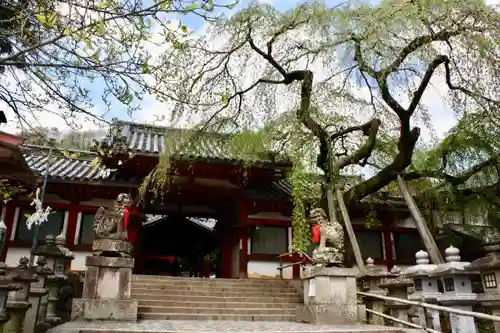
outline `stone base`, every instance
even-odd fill
[[[135,259],[116,257],[87,256],[86,263],[87,268],[85,276],[81,303],[75,302],[73,307],[83,309],[83,318],[91,320],[111,320],[118,321],[122,320],[137,321],[137,316],[138,304],[136,300],[131,300],[132,271]]]
[[[301,305],[297,307],[296,320],[297,322],[314,324],[317,325],[325,325],[348,324],[352,324],[358,322],[357,313],[357,306],[353,314],[352,310],[350,311],[345,311],[345,308],[329,305],[324,305],[318,304],[314,305],[311,304],[307,305]]]
[[[138,304],[138,300],[122,300],[100,299],[82,299],[83,303],[83,318],[89,320],[103,320],[126,321],[137,321]]]
[[[83,319],[84,307],[84,303],[82,299],[80,298],[74,298],[73,297],[72,302],[71,321],[79,320]]]
[[[82,294],[82,298],[93,299],[107,299],[126,300],[130,299],[131,294],[132,271],[134,264],[134,259],[115,257],[87,256],[86,263],[87,268],[84,280],[84,285]]]
[[[338,251],[338,249],[327,247],[321,249],[318,247],[313,251],[312,256],[312,261],[314,265],[322,266],[326,267],[337,266],[342,266],[344,257],[342,253]]]
[[[297,321],[302,322],[318,324],[346,324],[359,322],[358,313],[356,278],[357,270],[353,269],[340,268],[332,267],[328,268],[322,267],[310,267],[304,271],[303,275],[304,295],[304,305],[297,308]]]
[[[133,248],[131,243],[125,240],[104,238],[102,239],[97,239],[93,241],[92,250],[94,256],[117,257],[122,257],[129,258],[132,252]]]

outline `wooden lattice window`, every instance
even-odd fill
[[[416,279],[414,279],[414,283],[415,291],[422,291],[422,280],[418,278]]]
[[[444,287],[445,291],[450,292],[455,290],[454,286],[454,282],[453,278],[444,278]]]
[[[251,236],[251,254],[263,254],[276,255],[283,254],[288,252],[288,227],[263,226],[259,226],[254,229]]]
[[[497,286],[496,278],[494,273],[484,274],[484,284],[486,288],[496,288]]]

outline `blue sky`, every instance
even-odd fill
[[[236,8],[231,11],[227,10],[225,14],[230,14],[244,8],[253,2],[257,2],[269,4],[273,6],[281,11],[285,11],[293,8],[300,3],[307,2],[307,0],[240,0]],[[205,23],[199,16],[193,15],[184,15],[172,18],[177,18],[183,22],[190,30],[197,31],[202,28]],[[105,116],[108,120],[113,118],[126,119],[130,120],[130,116],[126,114],[126,108],[120,103],[117,102],[111,111]],[[103,106],[101,99],[101,95],[104,88],[103,84],[99,82],[94,82],[92,85],[91,95],[96,107]],[[323,0],[329,5],[334,6],[346,1],[338,0]],[[228,0],[223,0],[220,2],[228,3]],[[132,119],[136,118],[133,114]],[[147,105],[147,102],[143,103]],[[371,0],[376,1],[378,0]]]
[[[431,113],[432,122],[438,125],[436,126],[443,129],[437,131],[442,133],[446,130],[454,123],[454,119],[449,116],[450,112],[444,113],[442,107],[437,105],[436,101],[440,96],[435,96],[430,98],[434,116]],[[151,97],[147,97],[141,103],[143,109],[132,115],[132,120],[136,120],[151,119],[151,117],[147,117],[146,112],[148,115],[153,111],[159,111],[168,117],[168,110],[160,106],[158,109],[158,103]],[[91,96],[95,106],[95,111],[99,113],[104,112],[105,108],[101,98],[105,86],[101,80],[87,85],[91,87]],[[122,104],[117,101],[112,104],[111,111],[104,116],[108,120],[115,118],[127,120],[131,120],[130,116],[127,114],[126,109]],[[308,0],[257,0],[262,3],[267,3],[282,11],[288,10],[294,7],[299,3],[307,1]],[[198,31],[206,23],[196,15],[187,15],[178,17],[191,31]],[[64,127],[65,123],[60,119],[55,120],[47,114],[40,118],[42,125],[51,126]],[[251,2],[255,0],[241,0],[234,11],[244,8]],[[329,5],[334,6],[345,1],[339,0],[323,0]],[[375,3],[380,0],[366,0]],[[229,2],[229,0],[215,0],[218,1]],[[14,115],[8,115],[9,118],[13,119]],[[176,19],[175,16],[170,19]],[[227,14],[230,14],[228,10]]]
[[[193,15],[177,16],[177,18],[183,22],[190,30],[197,31],[202,28],[205,23],[199,16]],[[281,11],[285,11],[292,8],[305,0],[262,0],[258,2],[270,4]],[[105,85],[101,82],[95,82],[92,84],[91,95],[92,99],[97,108],[101,108],[104,109],[104,105],[101,100],[101,95]],[[105,117],[109,120],[113,118],[125,119],[129,120],[130,116],[126,114],[126,107],[117,102],[111,111]],[[232,11],[235,12],[243,8],[244,8],[254,0],[240,0],[237,7]],[[340,2],[336,0],[326,0],[327,3],[334,5]],[[231,13],[228,9],[225,13],[229,14]],[[227,0],[223,0],[222,2],[227,3]],[[132,119],[136,118],[133,114]]]

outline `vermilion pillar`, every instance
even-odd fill
[[[239,236],[241,242],[239,266],[240,266],[239,278],[248,278],[248,234],[247,229],[248,225],[247,220],[248,219],[245,200],[241,199],[239,203],[239,212],[240,238]]]
[[[1,250],[0,257],[0,261],[5,263],[8,246],[10,242],[12,231],[13,233],[13,225],[15,214],[15,209],[16,207],[9,205],[5,206],[6,211],[4,219],[4,223],[6,224],[7,230],[4,247]]]

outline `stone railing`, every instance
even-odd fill
[[[44,243],[33,250],[33,254],[38,258],[35,266],[29,267],[29,259],[25,257],[21,258],[17,267],[7,272],[7,267],[4,263],[0,263],[0,322],[4,333],[42,333],[70,319],[69,314],[62,310],[65,302],[72,297],[71,286],[68,286],[68,273],[67,269],[75,256],[65,246],[65,239],[62,235],[55,237],[48,234]]]
[[[439,264],[430,264],[427,252],[419,251],[416,255],[416,265],[410,267],[403,271],[396,266],[388,273],[374,266],[372,258],[368,258],[366,264],[366,274],[358,278],[358,290],[357,295],[362,298],[366,308],[367,320],[370,324],[387,325],[391,324],[397,327],[407,327],[420,329],[433,333],[451,330],[452,333],[500,332],[500,286],[497,282],[500,275],[500,245],[490,245],[486,247],[488,254],[484,257],[476,260],[471,263],[461,261],[459,249],[450,246],[445,252],[447,262]],[[472,292],[472,276],[480,276],[483,291],[479,293]],[[473,311],[479,305],[488,310],[484,312]]]

